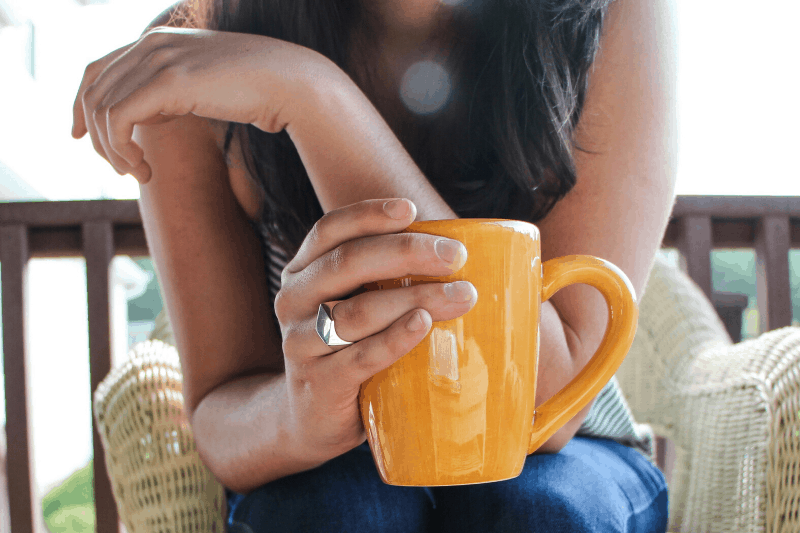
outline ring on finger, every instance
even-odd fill
[[[316,324],[316,330],[319,336],[326,345],[330,347],[351,345],[355,341],[347,341],[340,338],[336,332],[333,317],[333,308],[323,302],[319,307]]]

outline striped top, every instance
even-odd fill
[[[615,375],[599,393],[593,405],[576,434],[580,436],[609,438],[624,445],[638,449],[655,465],[654,433],[648,424],[640,424],[635,421],[617,380]],[[252,222],[252,226],[260,236],[269,282],[270,303],[274,307],[275,297],[281,286],[281,273],[290,259],[285,251],[269,243],[266,237],[266,232],[260,224]]]

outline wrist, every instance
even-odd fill
[[[292,414],[295,410],[288,392],[289,385],[284,381],[282,394],[283,404],[280,411],[278,427],[282,444],[281,449],[284,461],[288,464],[294,465],[293,470],[297,472],[313,469],[344,453],[350,449],[332,449],[328,446],[321,446],[313,438],[315,431],[319,431],[312,422],[296,418]]]
[[[315,121],[331,111],[331,106],[337,99],[342,91],[358,89],[346,73],[327,57],[311,49],[298,46],[297,55],[293,56],[294,68],[284,88],[283,107],[281,111],[283,118],[283,127],[292,139],[299,130],[313,130]]]
[[[338,71],[345,76],[333,61],[315,50],[289,42],[266,36],[258,36],[258,49],[255,55],[259,57],[259,62],[254,64],[252,70],[251,84],[245,87],[244,91],[254,91],[260,94],[261,107],[251,121],[254,126],[267,133],[278,133],[286,129],[297,120],[313,110],[316,92],[320,85],[327,86]]]

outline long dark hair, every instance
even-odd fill
[[[460,217],[517,219],[536,223],[577,183],[573,151],[579,148],[573,138],[586,95],[590,68],[595,58],[606,8],[611,0],[463,0],[453,11],[452,23],[458,28],[458,38],[446,62],[454,80],[450,100],[440,113],[418,117],[413,128],[394,131],[428,180]],[[367,26],[371,19],[361,0],[187,0],[173,16],[181,25],[269,36],[311,48],[330,58],[355,79],[346,51],[354,31]],[[238,136],[248,170],[265,193],[260,222],[269,240],[293,256],[310,229],[323,213],[304,167],[286,131],[271,135],[251,125],[229,123],[225,140],[226,154],[234,134]]]

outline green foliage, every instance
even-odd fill
[[[751,298],[756,298],[756,270],[755,255],[752,250],[744,249],[742,250],[716,250],[712,252],[712,285],[714,291],[744,294]]]
[[[42,507],[45,524],[51,533],[95,533],[95,515],[93,485],[93,466],[91,460],[87,465],[76,471],[63,483],[49,492],[42,500]]]
[[[141,257],[139,258],[132,258],[142,269],[151,272],[153,275],[149,283],[145,292],[140,297],[128,301],[128,319],[133,322],[140,321],[153,321],[163,307],[163,303],[160,292],[155,270],[152,261],[149,257]]]
[[[738,293],[747,295],[750,299],[749,306],[756,307],[757,276],[755,252],[751,249],[720,249],[712,252],[712,285],[714,291]],[[800,320],[800,250],[791,250],[789,254],[789,265],[790,287],[792,296],[793,316],[794,320]]]

